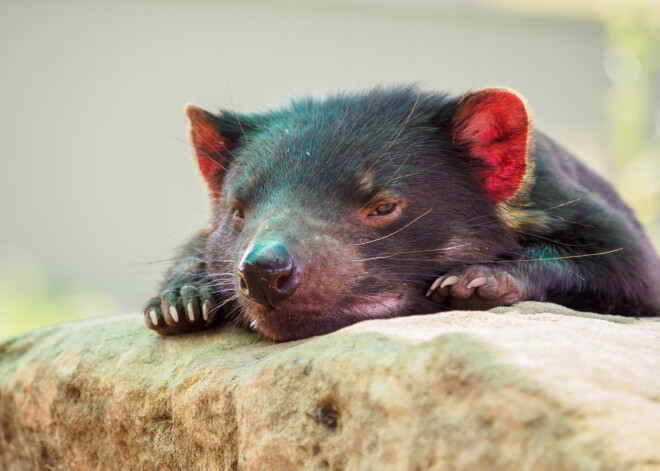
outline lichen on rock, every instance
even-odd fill
[[[523,303],[493,312],[454,312],[363,322],[328,335],[279,345],[231,326],[186,335],[163,338],[145,328],[139,316],[120,316],[56,325],[0,343],[0,468],[9,470],[240,469],[288,470],[292,469],[615,470],[660,470],[660,322],[577,313],[551,304]]]

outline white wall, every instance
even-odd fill
[[[604,142],[602,99],[608,84],[602,67],[603,31],[597,23],[517,17],[431,5],[412,7],[371,4],[358,6],[321,2],[215,2],[208,0],[158,2],[4,1],[0,5],[0,248],[27,251],[54,276],[81,279],[115,295],[124,309],[135,311],[150,293],[165,265],[149,263],[164,258],[206,220],[206,195],[193,170],[185,143],[184,103],[192,102],[211,109],[218,103],[244,110],[277,103],[293,92],[366,87],[381,83],[414,81],[455,91],[491,85],[514,87],[526,95],[535,112],[537,125],[591,157]]]

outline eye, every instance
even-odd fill
[[[235,220],[242,221],[244,218],[244,214],[242,210],[238,208],[234,208],[232,211],[232,218]]]
[[[393,203],[383,203],[385,204],[381,204],[374,209],[370,214],[369,212],[369,216],[381,216],[386,215],[392,213],[395,209],[397,204]]]

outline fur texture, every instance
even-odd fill
[[[660,314],[660,262],[638,220],[610,186],[547,136],[533,129],[531,114],[523,98],[507,89],[487,89],[459,96],[423,91],[415,87],[396,87],[333,95],[323,98],[303,97],[281,108],[254,114],[238,114],[224,109],[214,115],[189,105],[191,147],[212,199],[211,225],[184,247],[156,297],[143,308],[147,325],[163,335],[200,329],[222,320],[241,323],[274,340],[289,340],[325,333],[364,319],[436,312],[446,309],[483,309],[525,300],[552,301],[576,309],[635,316],[652,316]],[[284,245],[294,268],[279,278],[280,282],[296,275],[295,293],[268,306],[243,285],[239,266],[264,242]],[[265,284],[258,289],[277,289]]]

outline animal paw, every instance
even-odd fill
[[[206,290],[200,289],[193,285],[187,285],[182,287],[164,290],[159,297],[152,298],[146,302],[142,309],[146,326],[162,335],[168,335],[204,329],[215,322],[219,314],[213,295]]]
[[[497,267],[476,265],[468,267],[463,272],[449,273],[436,279],[425,295],[433,301],[446,304],[453,309],[489,309],[494,307],[511,305],[524,300],[525,284],[512,274]]]

